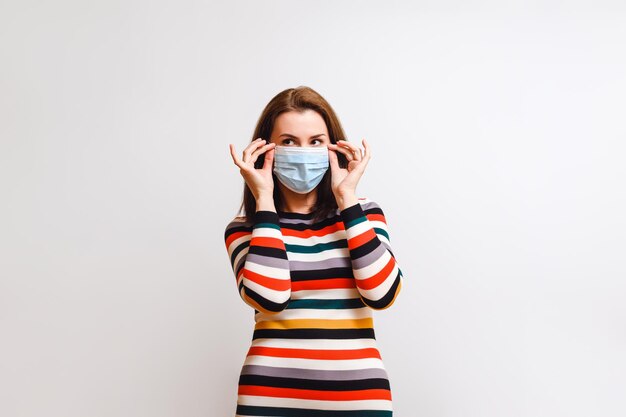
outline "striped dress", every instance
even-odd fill
[[[325,417],[390,417],[393,413],[390,383],[376,342],[372,312],[392,305],[402,286],[402,273],[391,250],[389,233],[383,211],[378,204],[367,198],[359,198],[358,203],[329,215],[326,219],[314,222],[311,214],[259,210],[250,224],[242,217],[236,217],[226,227],[224,237],[240,298],[254,309],[254,327],[251,344],[239,375],[236,416]]]

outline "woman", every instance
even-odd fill
[[[240,373],[236,414],[240,416],[276,416],[293,417],[324,416],[392,417],[392,400],[389,380],[375,339],[372,310],[385,309],[392,305],[401,288],[402,274],[391,250],[386,220],[380,206],[368,198],[357,198],[356,187],[371,157],[369,145],[363,140],[364,151],[346,140],[339,120],[325,99],[307,86],[282,91],[268,103],[257,124],[253,140],[239,157],[231,143],[230,153],[244,180],[243,216],[236,217],[226,226],[224,238],[240,297],[254,309],[255,326],[251,345]]]

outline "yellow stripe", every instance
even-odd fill
[[[255,329],[281,329],[304,328],[321,328],[325,329],[344,328],[373,328],[373,318],[356,319],[344,319],[340,320],[326,319],[305,319],[283,320],[262,321],[255,324]]]

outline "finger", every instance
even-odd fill
[[[351,160],[355,160],[360,161],[360,156],[358,152],[358,148],[350,142],[341,140],[342,141],[338,141],[338,144],[341,149],[345,149],[348,151],[352,158]]]
[[[329,148],[328,151],[330,170],[331,168],[331,175],[333,175],[334,176],[338,169],[340,169],[338,161],[338,158],[335,150]]]
[[[267,151],[275,146],[275,143],[269,143],[257,149],[252,152],[251,157],[253,161],[256,161],[259,155]]]
[[[234,145],[233,144],[229,144],[229,148],[230,150],[231,156],[235,164],[236,165],[241,168],[241,162],[236,154]]]
[[[349,162],[353,160],[354,159],[354,155],[351,150],[345,147],[340,146],[336,144],[330,144],[327,146],[331,147],[332,150],[340,152],[345,155]]]
[[[266,171],[271,171],[273,168],[274,151],[274,147],[270,149],[265,153],[264,164],[262,169]],[[267,144],[269,145],[267,146],[271,145],[273,144]]]
[[[359,171],[359,176],[362,175],[371,157],[370,149],[369,146],[364,139],[362,141],[364,145],[364,151],[363,160],[354,169]]]
[[[249,155],[251,153],[260,146],[261,146],[265,143],[262,138],[258,138],[250,142],[243,151],[244,156],[245,155]]]
[[[259,138],[249,144],[243,152],[243,159],[242,157],[243,162],[250,162],[251,158],[251,153],[259,147],[264,145],[263,144],[265,143],[262,138]]]
[[[364,154],[363,156],[366,163],[371,159],[371,149],[369,145],[365,139],[362,139],[362,141],[364,148]]]
[[[358,146],[350,142],[342,140],[338,141],[339,146],[344,146],[348,148],[354,157],[357,161],[361,161],[362,157],[361,151]]]

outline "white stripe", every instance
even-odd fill
[[[252,236],[251,232],[248,232],[248,233],[232,241],[228,249],[229,255],[232,255],[232,252],[238,247],[242,244],[250,240]]]
[[[255,237],[269,237],[278,239],[283,240],[283,236],[281,230],[273,227],[257,227],[252,230],[252,236]]]
[[[347,258],[347,261],[349,264],[350,256],[348,248],[336,248],[322,251],[318,253],[301,253],[297,252],[289,251],[289,259],[292,261],[315,262],[319,261],[323,261],[336,258]]]
[[[360,290],[364,297],[373,300],[378,300],[385,296],[393,284],[394,280],[398,273],[398,269],[397,264],[388,276],[378,286],[374,288],[369,290],[361,289]]]
[[[296,291],[292,290],[291,298],[294,300],[299,299],[351,299],[360,297],[358,290],[355,288],[341,288],[339,289],[328,289],[306,290],[302,290]]]
[[[383,269],[390,260],[392,258],[390,254],[387,250],[384,250],[384,253],[377,259],[372,263],[362,268],[358,269],[353,269],[354,276],[356,280],[361,280],[369,278],[373,276]],[[369,256],[373,255],[373,253],[370,253]]]
[[[259,346],[283,348],[312,349],[326,349],[330,350],[345,349],[353,349],[378,348],[376,340],[367,338],[359,339],[289,339],[267,338],[259,338],[252,341],[252,346]]]
[[[239,244],[245,241],[249,241],[252,235],[247,235],[243,237],[236,240],[229,246],[228,251],[229,258],[232,257],[232,254]],[[247,245],[246,247],[242,249],[234,259],[232,264],[232,268],[239,264],[240,259],[245,256],[248,252],[249,248]]]
[[[387,225],[385,222],[376,220],[369,220],[373,227],[386,231],[389,236],[390,234]],[[387,238],[384,234],[377,232],[377,235],[380,240],[385,243],[390,244],[389,240]]]
[[[348,238],[352,238],[361,234],[371,229],[372,229],[372,225],[369,219],[365,218],[365,221],[359,222],[361,223],[354,224],[346,230],[346,235]]]
[[[365,307],[349,309],[286,309],[276,314],[266,314],[262,312],[258,313],[255,318],[255,322],[282,320],[305,319],[354,319],[369,318],[373,316],[371,308]]]
[[[277,268],[263,265],[253,262],[249,259],[247,259],[244,268],[252,272],[272,278],[285,280],[289,280],[291,279],[289,267],[288,260],[281,259],[281,261],[286,266]]]
[[[275,407],[287,407],[309,409],[338,410],[388,410],[392,411],[392,402],[388,400],[348,400],[332,401],[286,398],[278,397],[238,395],[238,399],[237,403],[241,405]]]
[[[345,230],[341,229],[322,236],[313,235],[305,237],[299,237],[287,235],[284,238],[285,242],[290,244],[297,245],[306,246],[310,247],[320,243],[328,243],[337,241],[345,239]]]
[[[281,367],[326,370],[359,370],[373,368],[385,369],[381,359],[377,358],[349,359],[326,360],[320,359],[290,358],[258,355],[247,355],[243,365],[255,365]]]
[[[260,295],[264,298],[271,301],[279,304],[284,302],[288,300],[290,295],[290,290],[278,291],[267,288],[247,279],[244,278],[244,286],[250,289]]]

